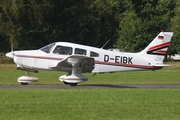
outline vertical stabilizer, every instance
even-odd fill
[[[167,52],[168,48],[168,47],[170,44],[171,39],[173,35],[173,32],[160,32],[156,37],[144,50],[139,53],[141,57],[141,58],[146,59],[149,61],[151,61],[157,63],[162,63]]]

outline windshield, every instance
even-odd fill
[[[39,49],[47,53],[50,53],[53,48],[55,44],[56,43],[52,43],[50,44],[45,46]]]

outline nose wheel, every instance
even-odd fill
[[[28,85],[28,82],[20,82],[22,86],[23,85]],[[25,76],[29,76],[30,74],[30,72],[26,71]]]

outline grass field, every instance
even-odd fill
[[[3,120],[82,120],[86,119],[87,120],[153,120],[180,120],[180,89],[132,89],[128,88],[114,89],[104,89],[100,88],[98,89],[0,89],[0,119]],[[109,73],[103,74],[99,74],[93,77],[92,74],[86,74],[90,79],[86,82],[81,84],[180,84],[180,62],[170,63],[174,66],[165,68],[159,71],[154,72],[150,71],[140,72],[125,72],[110,74]],[[0,67],[0,84],[2,85],[11,84],[18,85],[17,81],[16,81],[18,77],[25,74],[25,72],[16,70],[15,65],[2,64]],[[58,81],[58,77],[64,73],[55,72],[47,71],[41,71],[37,74],[33,73],[32,76],[40,77],[38,83],[31,83],[34,84],[63,84]]]
[[[25,89],[15,89],[17,90],[9,89],[0,89],[1,94],[0,103],[1,103],[0,110],[0,119],[3,120],[144,120],[148,119],[167,120],[180,120],[180,89],[88,89],[35,89],[31,90]]]

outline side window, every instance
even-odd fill
[[[71,55],[72,53],[72,48],[71,47],[61,46],[56,46],[56,47],[53,52],[55,54],[67,55]]]
[[[99,54],[95,52],[90,51],[92,52],[90,52],[90,57],[99,57]]]
[[[86,55],[86,53],[87,51],[83,49],[75,48],[75,54]]]

